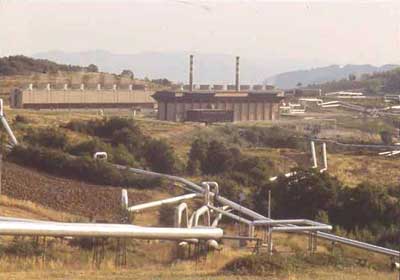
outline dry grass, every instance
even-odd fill
[[[30,201],[20,200],[15,199],[8,197],[4,195],[0,195],[0,210],[1,216],[28,218],[47,220],[58,221],[75,221],[83,219],[83,217],[64,212],[57,211],[34,203]]]

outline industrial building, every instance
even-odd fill
[[[69,89],[66,83],[62,89],[57,88],[53,89],[49,83],[45,88],[36,89],[30,85],[28,89],[24,90],[16,89],[10,94],[10,106],[13,108],[36,109],[66,109],[89,108],[152,108],[156,105],[154,99],[150,96],[155,92],[146,90],[144,87],[131,85],[127,88],[117,88],[116,84],[110,88],[104,89],[99,85],[95,88],[85,88],[84,83],[78,88]]]
[[[236,57],[236,66],[235,85],[229,85],[226,87],[222,85],[214,85],[213,87],[206,85],[201,85],[199,90],[194,90],[193,77],[193,55],[190,56],[189,79],[189,84],[180,91],[158,91],[152,96],[157,102],[159,120],[174,121],[224,122],[249,121],[258,121],[275,120],[279,118],[279,108],[284,95],[283,91],[273,89],[269,86],[257,85],[253,86],[247,85],[240,85],[239,80],[239,57]]]

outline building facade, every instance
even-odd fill
[[[31,89],[23,90],[15,89],[10,96],[10,105],[12,108],[31,109],[63,109],[86,108],[154,108],[156,104],[155,100],[151,97],[154,92],[153,91],[129,89],[98,89],[68,89],[64,90],[60,89]]]
[[[260,121],[275,120],[279,118],[279,110],[280,104],[283,98],[283,91],[271,90],[269,91],[202,91],[183,91],[179,92],[171,91],[162,91],[156,92],[153,96],[157,103],[158,111],[158,119],[168,121],[188,121],[188,115],[193,116],[193,111],[204,109],[209,115],[214,109],[219,115],[222,110],[232,115],[231,121]],[[193,121],[193,117],[190,117],[190,121]]]

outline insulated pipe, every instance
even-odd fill
[[[211,222],[210,221],[210,216],[209,207],[206,205],[202,206],[202,207],[195,211],[194,216],[194,227],[197,227],[199,222],[200,217],[204,217],[202,216],[206,215],[206,221],[205,219],[206,225],[203,226],[207,226],[209,227]]]
[[[294,232],[313,231],[330,231],[332,230],[332,226],[294,226],[296,227],[290,226],[281,226],[277,227],[272,227],[272,231],[283,232]]]
[[[0,99],[0,119],[7,133],[11,139],[13,146],[18,145],[18,142],[7,121],[4,115],[3,106],[3,101],[4,100]]]
[[[209,208],[219,213],[227,216],[239,222],[240,222],[244,223],[248,225],[252,225],[253,224],[252,221],[249,220],[238,216],[229,212],[228,212],[225,210],[220,209],[213,206],[209,206]]]
[[[174,227],[178,228],[182,227],[182,214],[185,213],[185,218],[186,226],[187,228],[189,224],[188,221],[188,207],[186,203],[180,203],[175,209],[174,223]]]
[[[157,201],[150,202],[133,206],[129,207],[128,210],[133,212],[142,210],[154,207],[160,206],[166,204],[170,204],[177,203],[183,200],[186,200],[198,197],[200,197],[203,195],[196,193],[190,193],[192,194],[187,194],[180,196],[165,199]]]
[[[328,167],[327,158],[327,153],[326,144],[324,141],[322,144],[323,154],[323,156],[324,168],[320,170],[321,173],[325,171],[327,171]]]
[[[159,239],[172,240],[195,239],[220,239],[223,235],[222,229],[218,228],[203,228],[203,227],[187,229],[188,228],[171,228],[145,227],[122,224],[107,224],[85,223],[71,223],[49,222],[44,223],[40,222],[26,222],[0,221],[0,235],[12,235],[35,236],[52,236],[56,237],[61,236],[98,237],[128,237],[140,239]]]
[[[398,257],[400,254],[400,252],[395,250],[390,249],[358,241],[318,231],[316,233],[318,237],[328,240],[337,242],[351,246],[390,256]],[[196,192],[203,193],[204,191],[200,186],[190,181],[180,177],[138,169],[132,168],[127,169],[138,174],[146,175],[155,177],[164,178],[178,182],[179,182],[191,188],[191,190]],[[252,210],[242,206],[232,201],[221,196],[217,196],[216,200],[220,202],[221,204],[229,206],[233,209],[238,211],[254,219],[261,220],[265,219],[270,220],[266,217]],[[126,167],[119,165],[114,165],[120,169],[126,169]],[[211,195],[215,195],[212,192]]]
[[[223,215],[223,214],[219,212],[217,216],[213,221],[211,225],[211,227],[217,227],[220,220],[222,219]],[[230,208],[227,206],[223,206],[222,208],[221,206],[221,210],[226,211]]]
[[[311,150],[312,154],[313,164],[312,168],[316,168],[318,167],[317,160],[316,156],[315,143],[314,141],[311,141]]]
[[[128,207],[128,193],[126,189],[122,189],[121,194],[121,208],[123,209],[127,209]]]
[[[283,220],[257,220],[253,221],[253,224],[256,225],[268,225],[287,224],[293,224],[297,225],[301,224],[319,226],[329,226],[329,225],[306,219],[287,219]]]

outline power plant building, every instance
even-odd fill
[[[195,121],[195,119],[188,119],[188,115],[193,115],[192,111],[204,111],[205,114],[213,115],[212,112],[222,116],[221,111],[226,112],[225,116],[223,121],[258,121],[275,120],[279,118],[279,111],[280,103],[283,98],[283,93],[279,91],[257,91],[237,92],[225,91],[221,92],[203,91],[184,92],[164,91],[154,93],[153,98],[157,101],[158,107],[158,119],[168,121]],[[232,116],[227,118],[226,116]]]
[[[215,85],[212,87],[208,85],[200,85],[199,89],[194,89],[193,78],[193,57],[191,54],[189,69],[189,85],[183,87],[183,91],[158,91],[152,97],[156,100],[158,109],[158,119],[168,121],[188,121],[211,122],[263,121],[278,119],[280,114],[279,110],[280,104],[284,97],[284,92],[279,90],[271,89],[271,86],[257,85],[252,86],[239,84],[239,57],[236,57],[236,64],[235,85]]]

